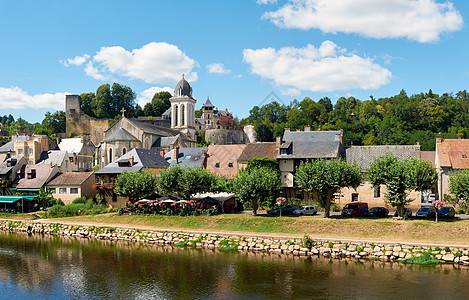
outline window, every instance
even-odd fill
[[[70,194],[78,194],[78,188],[70,188]]]
[[[374,198],[379,198],[380,196],[380,186],[375,186],[374,189]]]
[[[113,159],[112,152],[112,148],[110,148],[109,151],[109,161],[108,159],[109,163],[112,162],[112,157]]]
[[[28,152],[30,155],[33,154],[33,149],[29,148]]]
[[[36,171],[35,169],[31,169],[29,173],[28,174],[28,179],[32,179],[36,178]]]
[[[59,194],[66,194],[67,192],[67,188],[59,188]]]
[[[228,165],[228,167],[233,167],[233,163],[231,162],[229,162]]]
[[[357,193],[352,193],[351,197],[352,195],[352,197],[351,201],[354,202],[358,202],[359,198],[359,194]]]
[[[23,149],[18,149],[18,155],[23,155]]]
[[[185,106],[183,105],[181,105],[181,126],[184,126],[185,124]]]
[[[462,154],[462,158],[467,158],[467,155],[466,154]]]
[[[218,168],[220,167],[220,163],[218,161],[216,164],[215,162],[215,167]]]
[[[48,188],[48,189],[52,194],[56,194],[56,189],[54,188]]]
[[[122,155],[125,155],[126,153],[126,148],[123,148],[122,151]]]
[[[287,160],[284,160],[284,164],[288,163],[287,162]]]

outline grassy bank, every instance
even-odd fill
[[[135,226],[152,227],[160,229],[192,229],[210,231],[242,232],[263,233],[270,234],[277,233],[287,235],[302,235],[306,234],[313,238],[345,239],[386,241],[399,243],[417,243],[469,245],[469,220],[441,221],[437,223],[427,220],[412,220],[408,221],[387,219],[347,219],[337,218],[325,219],[319,216],[291,217],[274,217],[243,215],[227,215],[185,217],[152,215],[148,216],[136,215],[125,215],[119,216],[114,213],[109,214],[52,219],[53,222],[69,222],[91,224],[98,226]]]

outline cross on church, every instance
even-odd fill
[[[122,114],[122,117],[124,117],[124,114],[126,110],[125,110],[123,106],[121,110]]]

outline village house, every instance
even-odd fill
[[[24,157],[19,157],[13,156],[15,157],[10,157],[5,159],[0,165],[0,186],[1,190],[0,193],[3,195],[10,195],[14,193],[10,189],[15,187],[18,181],[16,180],[18,171],[28,163]],[[6,157],[8,155],[1,154],[2,157]]]
[[[176,148],[165,154],[164,155],[165,160],[170,164],[170,168],[175,165],[179,165],[181,167],[185,168],[204,167],[208,148],[206,147],[200,147],[196,148]]]
[[[364,175],[366,174],[372,162],[378,158],[388,155],[392,155],[400,160],[415,158],[421,159],[421,154],[420,145],[380,145],[378,146],[352,146],[346,149],[346,158],[347,162],[358,165]],[[390,208],[392,207],[387,204],[385,199],[386,189],[385,185],[377,186],[372,186],[368,181],[364,181],[360,186],[355,189],[351,188],[342,188],[339,197],[336,198],[336,204],[341,210],[347,203],[354,202],[366,202],[370,208],[376,206]],[[413,191],[408,194],[408,198],[413,200],[406,206],[414,211],[418,210],[425,199],[422,196],[422,192],[418,191]]]
[[[323,159],[327,160],[344,158],[343,134],[343,130],[337,131],[311,131],[309,126],[305,126],[304,131],[290,131],[290,128],[285,128],[284,134],[282,138],[277,140],[279,150],[276,157],[279,162],[279,166],[281,173],[281,180],[284,191],[287,198],[307,199],[311,199],[312,195],[299,189],[295,180],[295,173],[300,164],[310,159]]]
[[[435,165],[438,175],[438,193],[441,200],[445,194],[450,194],[449,187],[449,178],[451,174],[459,170],[469,169],[469,139],[448,139],[436,138],[436,144]]]
[[[72,172],[70,173],[64,173],[59,175],[50,181],[47,185],[47,189],[51,191],[52,195],[55,199],[59,199],[66,205],[70,204],[74,200],[83,196],[90,198],[94,198],[97,194],[97,190],[92,188],[94,183],[95,183],[95,179],[92,172]]]
[[[92,142],[87,140],[85,136],[74,138],[69,138],[59,139],[58,148],[62,151],[68,152],[69,158],[70,163],[74,165],[74,171],[82,172],[91,171],[93,168],[93,154],[95,150],[95,146]]]
[[[150,171],[153,175],[157,175],[168,168],[169,164],[159,153],[154,150],[148,149],[132,149],[114,161],[94,173],[95,177],[95,183],[93,186],[98,192],[104,196],[107,204],[114,208],[122,207],[128,199],[124,197],[121,197],[114,193],[115,184],[114,183],[117,176],[125,171],[128,172]]]
[[[12,156],[25,157],[26,161],[30,164],[35,164],[38,159],[43,151],[54,150],[58,147],[55,142],[45,135],[21,135],[19,136],[13,136],[11,141],[1,147],[0,148],[0,153],[6,154],[8,153]]]
[[[238,173],[238,159],[246,146],[245,144],[237,144],[233,145],[208,145],[206,164],[206,169],[217,175],[226,177],[230,179],[234,178]]]
[[[77,171],[77,166],[70,162],[69,156],[67,151],[53,150],[49,150],[47,151],[43,151],[40,156],[36,163],[36,164],[40,164],[57,165],[59,169],[59,172],[63,173]]]
[[[247,167],[248,161],[254,158],[265,158],[276,159],[278,151],[278,145],[274,142],[261,142],[257,143],[251,143],[247,144],[237,161],[238,163],[238,171]]]
[[[38,191],[43,187],[59,173],[59,169],[57,165],[40,164],[38,165],[26,165],[21,168],[17,171],[18,177],[17,176],[18,183],[15,189],[17,193],[22,194],[33,194],[37,195]]]

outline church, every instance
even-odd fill
[[[162,157],[166,153],[176,148],[189,148],[196,147],[195,108],[196,100],[192,95],[192,88],[184,77],[179,81],[174,90],[174,96],[170,98],[171,106],[171,118],[169,126],[159,120],[143,119],[130,119],[124,116],[125,110],[122,110],[122,117],[108,129],[93,127],[94,131],[101,129],[102,134],[97,132],[92,135],[96,138],[101,137],[96,140],[97,147],[95,155],[96,159],[96,164],[101,168],[110,163],[134,148],[139,148],[156,150]],[[66,107],[73,106],[73,109],[67,109],[67,133],[69,130],[69,120],[71,120],[74,129],[78,131],[81,127],[79,123],[86,124],[80,121],[77,125],[77,115],[85,121],[92,118],[83,114],[76,103],[78,96],[74,95],[67,95],[66,102]],[[74,132],[78,135],[87,134],[86,132]],[[84,126],[84,128],[92,127],[94,126]]]

